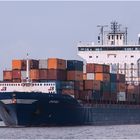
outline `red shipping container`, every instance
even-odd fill
[[[95,64],[95,73],[109,73],[110,71],[110,66],[109,65],[99,64]]]
[[[96,64],[95,67],[95,73],[102,73],[103,71],[103,65],[99,64]]]
[[[47,72],[47,80],[60,80],[65,81],[66,79],[66,70],[50,69],[48,69]]]
[[[95,71],[95,64],[93,63],[87,63],[86,66],[86,72],[89,73],[94,73]]]
[[[47,80],[47,69],[40,69],[39,72],[39,79],[42,80]]]
[[[83,79],[83,72],[81,71],[67,71],[67,80],[80,81],[84,80]]]
[[[106,73],[110,73],[110,66],[108,65],[103,65],[103,72]]]
[[[21,70],[12,70],[12,75],[13,79],[21,79]]]
[[[84,89],[87,90],[101,90],[101,81],[95,80],[85,80],[84,83]]]

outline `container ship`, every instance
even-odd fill
[[[84,43],[80,42],[77,47],[78,55],[86,61],[76,60],[68,60],[57,58],[52,58],[36,60],[27,58],[26,60],[12,59],[12,70],[3,70],[3,81],[0,82],[0,117],[5,124],[6,125],[11,127],[22,126],[47,126],[54,125],[52,126],[71,125],[104,125],[127,124],[140,124],[140,92],[139,75],[140,62],[139,64],[140,38],[137,44],[127,45],[127,28],[121,31],[120,27],[116,21],[111,22],[111,31],[104,31],[104,26],[99,24],[101,31],[98,37],[98,44],[90,43]]]

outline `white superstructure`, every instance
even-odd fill
[[[120,26],[116,23],[118,22],[112,22],[111,25],[111,31],[104,31],[103,33],[103,28],[99,37],[98,38],[98,44],[96,45],[93,43],[81,43],[83,42],[78,43],[78,55],[84,59],[85,59],[87,63],[91,63],[108,64],[110,65],[110,69],[112,73],[121,73],[126,75],[126,80],[129,84],[130,83],[138,84],[140,80],[140,69],[139,71],[140,66],[140,41],[138,41],[139,43],[136,45],[132,44],[134,45],[127,44],[127,28],[125,28],[125,31],[121,31],[120,28]]]

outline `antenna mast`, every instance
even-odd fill
[[[109,26],[107,25],[98,25],[96,26],[100,28],[100,38],[98,38],[98,42],[100,39],[101,37],[101,45],[105,44],[104,43],[104,28]]]
[[[29,73],[29,54],[27,53],[26,68],[26,81],[28,84],[30,80]]]
[[[114,44],[115,46],[115,36],[118,31],[118,30],[120,26],[121,25],[117,25],[119,24],[115,21],[111,22],[111,29],[113,34]]]
[[[125,31],[126,41],[125,39],[126,42],[125,42],[127,46],[127,34],[128,27],[125,27]]]

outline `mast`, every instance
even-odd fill
[[[29,63],[29,57],[27,52],[27,57],[26,62],[27,66],[26,64],[26,81],[28,84],[30,80],[29,71],[29,66],[30,68]]]
[[[101,38],[101,43],[99,44],[103,45],[104,43],[104,28],[109,26],[107,25],[98,25],[96,26],[100,28],[100,37],[99,35],[98,39],[99,43]]]

